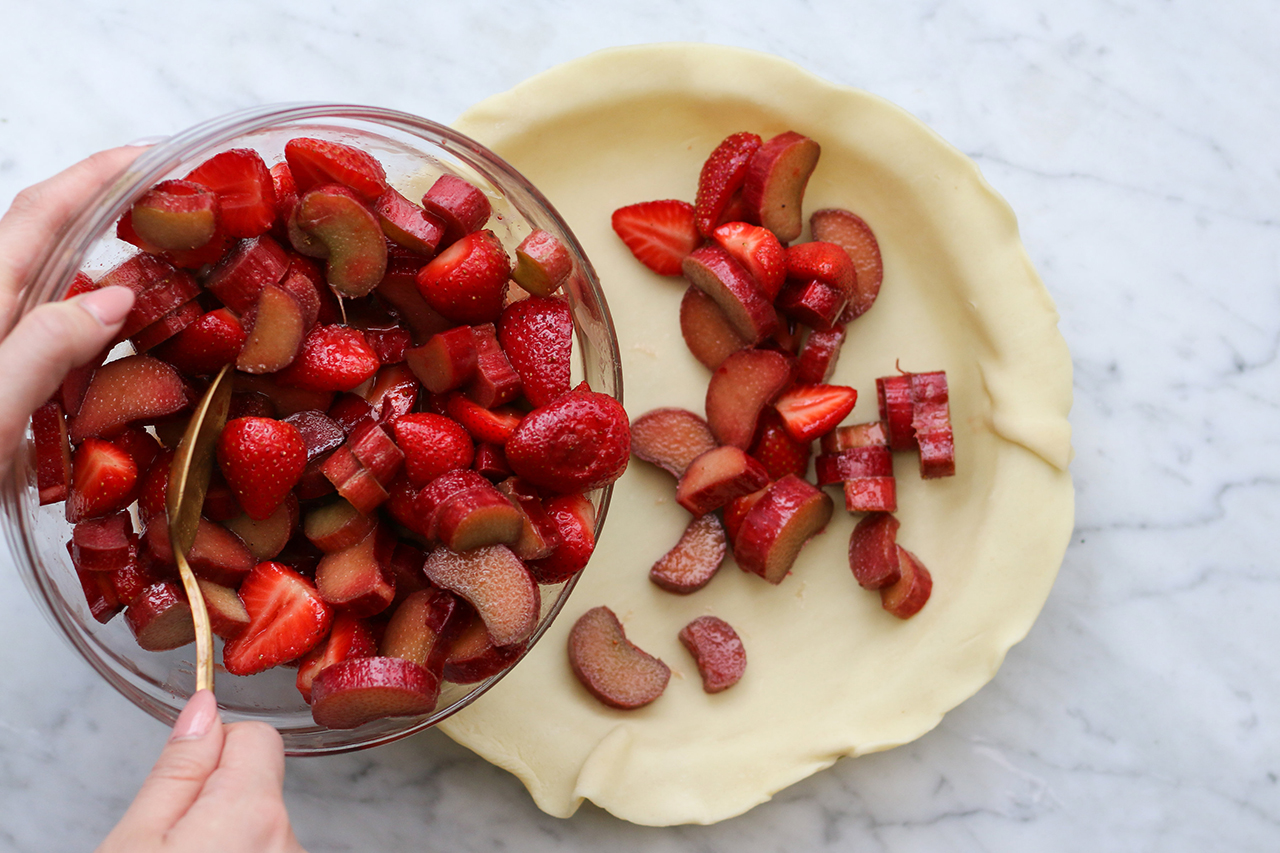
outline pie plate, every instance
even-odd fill
[[[1074,524],[1070,434],[1071,364],[1053,303],[1026,256],[1012,210],[983,179],[976,165],[905,111],[869,93],[823,81],[788,61],[741,49],[691,44],[663,44],[604,51],[554,68],[466,111],[454,127],[491,147],[541,188],[577,234],[599,274],[620,338],[628,412],[633,418],[655,407],[680,406],[702,414],[709,372],[691,356],[679,332],[678,311],[686,281],[654,275],[633,258],[609,226],[613,209],[643,200],[694,197],[701,163],[724,136],[749,129],[765,138],[790,129],[818,140],[822,154],[804,199],[805,210],[842,206],[863,216],[879,238],[885,279],[876,305],[852,324],[832,382],[856,387],[860,399],[848,423],[878,418],[874,379],[897,371],[947,371],[958,475],[922,481],[915,453],[895,454],[901,544],[919,556],[934,576],[933,597],[918,615],[903,621],[883,610],[879,595],[859,588],[848,567],[847,545],[857,517],[845,511],[837,489],[834,519],[802,552],[790,576],[776,587],[736,569],[730,558],[707,588],[686,597],[664,592],[648,580],[648,569],[679,537],[690,517],[675,501],[671,476],[635,458],[614,491],[610,525],[561,618],[524,662],[474,705],[439,725],[448,735],[521,779],[543,811],[567,817],[586,799],[628,821],[650,825],[715,822],[741,813],[838,760],[914,741],[993,677],[1010,647],[1025,636],[1046,601]],[[620,712],[601,705],[575,680],[567,660],[566,637],[578,615],[600,604],[615,610],[632,642],[669,664],[673,674],[664,696],[640,710]],[[704,694],[695,664],[676,637],[685,623],[711,613],[732,624],[745,644],[749,663],[743,681],[721,694]]]

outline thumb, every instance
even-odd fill
[[[213,693],[202,689],[192,696],[177,720],[170,738],[128,810],[101,849],[130,850],[130,839],[152,838],[163,835],[173,828],[197,800],[210,776],[218,766],[224,743],[224,732]]]
[[[85,363],[103,350],[119,330],[133,303],[134,295],[128,288],[112,286],[82,294],[74,299],[41,305],[25,316],[0,345],[0,363],[7,367],[0,375],[0,400],[6,401],[0,416],[0,450],[8,451],[16,446],[24,433],[28,416],[54,393],[70,369]]]

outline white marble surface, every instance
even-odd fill
[[[5,5],[0,52],[0,207],[20,189],[97,149],[181,128],[237,107],[294,99],[383,104],[443,120],[549,66],[613,44],[683,40],[743,45],[782,55],[833,81],[859,86],[898,102],[972,157],[1018,212],[1027,248],[1062,312],[1061,327],[1074,355],[1077,530],[1042,618],[989,685],[914,745],[837,764],[743,816],[711,827],[635,828],[588,805],[569,821],[541,815],[517,781],[435,732],[356,756],[290,761],[286,793],[297,832],[308,850],[647,850],[1268,851],[1280,848],[1280,588],[1273,552],[1280,513],[1280,145],[1280,7],[1270,0],[1081,3],[917,0],[852,4],[830,0],[718,3],[685,0],[315,4],[237,0],[214,4],[50,0]],[[0,628],[0,851],[89,850],[117,819],[162,744],[165,730],[111,691],[55,637],[12,570],[0,565],[7,617]]]

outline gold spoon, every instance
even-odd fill
[[[225,365],[210,385],[195,411],[179,444],[170,469],[166,498],[170,541],[192,612],[196,637],[196,690],[213,689],[213,663],[212,634],[203,595],[186,557],[194,543],[211,474],[217,441],[227,420],[233,383],[225,380],[232,365]]]

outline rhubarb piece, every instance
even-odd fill
[[[212,190],[218,197],[219,222],[222,230],[230,237],[251,238],[264,234],[276,220],[276,201],[274,183],[271,173],[258,153],[252,149],[236,148],[214,155],[188,174],[186,178]]]
[[[722,310],[733,329],[749,343],[755,344],[772,335],[779,327],[778,316],[771,302],[751,276],[727,251],[717,244],[707,244],[690,252],[682,261],[682,272],[688,280],[712,298]]]
[[[443,548],[436,548],[427,559],[424,570],[429,580],[438,586],[456,593],[468,601],[477,611],[495,645],[506,646],[526,641],[536,628],[540,612],[540,598],[537,584],[519,558],[505,545],[494,545],[459,553]]]
[[[495,483],[510,477],[513,473],[506,458],[505,450],[502,445],[489,442],[480,442],[475,449],[475,457],[471,466],[473,470]]]
[[[817,164],[821,148],[814,140],[793,131],[787,131],[766,141],[751,159],[742,189],[743,200],[753,215],[752,219],[772,231],[784,244],[797,239],[803,230],[802,202],[807,183]]]
[[[768,473],[762,465],[737,447],[728,445],[712,449],[694,459],[677,484],[676,501],[694,516],[701,516],[720,508],[734,498],[759,490],[769,482]]]
[[[685,201],[666,199],[633,204],[614,210],[611,219],[612,228],[634,257],[655,273],[665,276],[677,276],[682,274],[682,262],[702,241],[694,221],[695,207]]]
[[[243,241],[211,270],[204,284],[224,305],[239,314],[244,314],[254,306],[263,288],[268,284],[278,284],[284,277],[289,267],[289,258],[282,247],[265,234],[259,237]]]
[[[196,576],[230,587],[238,586],[255,565],[255,560],[239,537],[226,528],[205,518],[201,518],[198,523],[195,540],[187,556],[188,562]],[[147,552],[159,562],[170,565],[175,563],[167,521],[163,515],[149,521],[144,534]]]
[[[888,435],[888,444],[891,450],[897,451],[914,449],[917,445],[912,424],[913,410],[910,374],[899,374],[877,378],[876,383],[880,417],[885,424]]]
[[[327,184],[340,184],[354,192],[362,201],[372,203],[384,193],[388,185],[383,167],[373,156],[353,146],[322,139],[299,137],[290,140],[285,144],[284,155],[299,196],[316,187]]]
[[[428,588],[411,594],[398,605],[389,620],[379,645],[379,654],[411,661],[436,673],[442,673],[452,636],[458,625],[452,618],[458,608],[458,599],[450,593],[437,589]]]
[[[369,423],[354,429],[346,445],[362,468],[369,470],[380,484],[387,485],[392,481],[402,466],[405,456],[381,424]]]
[[[682,335],[690,351],[698,361],[710,370],[715,371],[729,355],[750,346],[750,342],[736,331],[724,312],[712,298],[691,284],[686,291],[680,306],[680,323]]]
[[[389,187],[374,203],[373,210],[386,237],[398,245],[426,258],[434,255],[444,236],[446,224],[414,203],[393,188]]]
[[[741,569],[759,575],[772,584],[779,584],[785,578],[804,544],[825,527],[833,512],[833,504],[830,497],[806,481],[789,475],[771,485],[743,518],[733,544],[735,559]]]
[[[700,455],[716,447],[716,441],[704,419],[692,412],[679,408],[659,408],[651,411],[637,418],[631,425],[631,452],[639,458],[666,470],[678,479],[683,475],[691,462]]]
[[[780,479],[788,474],[804,477],[808,469],[811,452],[811,441],[798,441],[789,434],[776,410],[767,406],[761,413],[755,437],[747,453],[763,466],[771,480]]]
[[[66,521],[74,524],[83,520],[114,513],[126,507],[135,497],[139,474],[136,463],[125,450],[105,439],[87,438],[77,447],[72,460],[72,477],[65,508]]]
[[[846,331],[843,325],[836,324],[828,330],[812,332],[805,341],[797,360],[797,383],[804,385],[820,385],[828,382],[834,373],[840,351],[846,338]]]
[[[313,719],[318,725],[333,729],[352,729],[369,722],[388,717],[414,717],[428,714],[435,708],[439,694],[440,679],[424,667],[399,658],[375,656],[349,658],[327,667],[316,676],[311,686],[311,705]]]
[[[560,240],[547,231],[535,229],[521,241],[516,250],[516,262],[512,271],[512,278],[522,289],[535,296],[548,297],[561,287],[572,271],[573,263],[568,250]]]
[[[242,541],[256,562],[277,558],[291,539],[298,522],[300,513],[297,497],[290,495],[266,519],[254,519],[245,512],[223,520],[222,524]]]
[[[883,277],[883,263],[878,243],[871,229],[864,220],[849,211],[836,208],[829,208],[813,212],[810,218],[810,228],[812,239],[836,244],[842,247],[849,256],[856,271],[856,282],[842,321],[847,322],[866,312],[874,302],[880,289]]]
[[[59,400],[51,399],[33,412],[31,421],[39,502],[41,506],[65,500],[68,494],[72,473],[71,454],[63,408]]]
[[[535,409],[522,419],[506,443],[507,458],[514,472],[539,487],[558,493],[584,492],[610,484],[622,475],[630,458],[630,429],[627,415],[621,404],[608,395],[592,391],[583,384],[551,403]]]
[[[426,301],[417,287],[416,276],[422,265],[420,261],[389,257],[387,272],[375,291],[376,295],[392,308],[401,321],[411,332],[414,343],[421,344],[434,335],[455,325],[439,314]]]
[[[810,442],[830,432],[850,414],[856,402],[857,392],[852,387],[833,385],[795,385],[774,400],[773,406],[779,414],[788,433],[798,442]]]
[[[350,392],[346,392],[338,395],[327,411],[326,416],[334,422],[343,432],[345,437],[351,435],[358,429],[377,423],[376,411],[370,402],[358,394]]]
[[[486,479],[472,471],[454,470],[441,475],[419,494],[415,501],[418,512],[424,520],[424,528],[428,536],[437,539],[453,551],[462,551],[492,545],[514,543],[520,535],[523,523],[523,514]]]
[[[882,589],[897,583],[901,574],[901,563],[896,551],[896,537],[899,523],[896,517],[887,512],[875,512],[867,515],[856,525],[851,535],[849,547],[849,561],[854,577],[862,587],[869,589]]]
[[[406,352],[406,363],[425,388],[436,394],[442,394],[460,388],[472,379],[477,368],[478,350],[472,326],[461,325],[434,335],[424,344]]]
[[[549,557],[529,561],[528,567],[535,580],[541,584],[557,584],[568,580],[582,570],[587,564],[595,546],[595,506],[581,494],[552,496],[544,501],[544,508],[555,525],[559,544]]]
[[[175,269],[163,281],[150,285],[135,294],[135,301],[121,328],[113,340],[117,343],[126,339],[141,339],[142,344],[157,343],[164,338],[164,334],[152,327],[167,320],[162,326],[169,326],[172,322],[171,315],[199,295],[199,286],[189,273]]]
[[[323,413],[311,409],[289,415],[285,420],[297,427],[306,448],[307,463],[295,489],[300,499],[309,500],[323,496],[332,491],[333,487],[323,473],[322,468],[329,455],[346,441],[346,434],[340,426]]]
[[[513,367],[497,338],[497,332],[493,323],[485,323],[473,327],[473,335],[476,346],[477,357],[475,373],[465,390],[467,396],[478,404],[488,409],[511,402],[522,393],[521,377]]]
[[[79,570],[113,572],[119,570],[136,560],[138,542],[129,513],[125,510],[107,516],[81,521],[75,525],[72,532],[70,552],[74,566]]]
[[[525,650],[523,642],[503,647],[495,646],[490,638],[482,620],[468,607],[458,634],[451,640],[443,672],[444,679],[451,682],[465,684],[479,682],[503,671],[521,657]]]
[[[742,521],[750,510],[760,499],[769,488],[765,487],[756,492],[733,499],[723,509],[723,521],[727,542],[731,544],[735,542],[742,525]]]
[[[232,639],[244,632],[250,623],[250,617],[235,589],[203,579],[196,579],[205,604],[212,633],[226,640]]]
[[[706,397],[707,422],[712,434],[720,443],[746,449],[750,446],[755,434],[760,412],[790,384],[793,371],[793,361],[783,354],[768,350],[746,349],[729,356],[713,374],[709,382]]]
[[[140,648],[149,651],[165,651],[182,647],[195,641],[195,630],[190,606],[180,588],[171,581],[163,581],[145,589],[125,610],[124,617]]]
[[[828,331],[836,325],[847,303],[847,297],[843,291],[823,281],[816,279],[803,280],[790,278],[780,292],[775,302],[777,310],[788,318],[819,331]]]
[[[706,693],[712,694],[720,692],[736,684],[744,674],[747,660],[744,647],[735,630],[725,621],[715,616],[705,615],[693,620],[680,631],[679,639],[695,660]]]
[[[90,614],[98,623],[106,624],[125,608],[113,585],[113,573],[87,571],[75,569]]]
[[[218,200],[216,194],[203,186],[189,181],[169,180],[160,183],[148,190],[132,207],[130,212],[133,229],[140,238],[160,250],[172,250],[195,249],[208,243],[215,233],[218,220]]]
[[[392,577],[387,570],[394,548],[395,538],[388,527],[376,527],[358,542],[343,549],[324,554],[316,570],[316,589],[324,601],[358,616],[370,616],[385,610],[394,598],[395,592]]]
[[[405,455],[405,472],[415,488],[422,488],[448,470],[470,468],[475,456],[474,442],[463,427],[451,419],[443,416],[425,412],[405,414],[391,422],[396,442]]]
[[[185,374],[191,376],[212,375],[229,363],[235,362],[244,345],[247,335],[238,317],[228,308],[220,308],[204,314],[192,323],[156,348],[155,354]]]
[[[649,580],[664,590],[679,594],[689,594],[706,586],[720,569],[726,554],[727,542],[724,528],[715,514],[704,514],[691,520],[675,546],[652,566],[649,573]]]
[[[402,364],[390,364],[382,367],[374,377],[373,382],[363,394],[370,405],[378,424],[386,424],[409,412],[414,408],[421,386],[409,368]]]
[[[731,135],[722,141],[712,152],[704,163],[700,172],[695,202],[694,223],[702,237],[710,238],[715,228],[724,221],[723,215],[731,199],[744,183],[752,156],[761,148],[762,140],[758,135],[750,132],[739,132]]]
[[[332,502],[308,511],[303,524],[304,535],[321,550],[327,553],[343,550],[363,540],[377,525],[376,519],[358,511],[346,500],[340,498]]]
[[[922,478],[931,479],[954,475],[955,470],[953,429],[950,421],[948,388],[945,372],[935,372],[910,374],[910,383],[912,403],[912,420],[911,425],[920,453],[920,470]]]
[[[344,326],[318,324],[305,336],[297,357],[289,366],[278,374],[278,381],[282,384],[312,391],[351,391],[374,375],[382,364],[359,330]],[[328,407],[311,405],[303,407],[323,409]]]
[[[301,307],[292,295],[277,285],[266,285],[261,292],[253,311],[246,316],[246,340],[236,359],[237,370],[252,374],[274,373],[288,366],[298,354],[306,329]]]
[[[509,477],[496,484],[497,488],[523,515],[521,531],[516,540],[509,544],[512,550],[527,566],[530,561],[547,558],[559,547],[561,542],[556,521],[547,510],[535,489],[517,477]]]
[[[753,278],[768,299],[773,300],[782,288],[787,275],[787,259],[786,250],[776,236],[766,228],[744,222],[731,221],[719,226],[708,236],[726,250]]]
[[[497,338],[508,362],[518,375],[524,395],[534,407],[546,405],[570,390],[573,320],[568,303],[564,299],[533,296],[513,303],[504,310],[497,324]],[[473,394],[473,399],[490,408],[495,404],[487,404]]]
[[[198,300],[194,298],[189,300],[129,338],[136,352],[145,352],[153,349],[193,324],[202,316],[203,310]]]
[[[178,373],[170,366],[150,356],[134,355],[106,363],[93,374],[78,413],[68,424],[68,436],[72,443],[77,445],[90,436],[109,436],[130,423],[146,422],[177,413],[189,405],[186,387]]]
[[[882,605],[885,610],[902,619],[910,618],[922,608],[930,597],[932,589],[932,579],[930,573],[915,555],[900,546],[895,546],[896,555],[900,566],[900,577],[895,583],[887,587],[881,588]]]
[[[240,586],[239,593],[250,618],[250,623],[243,633],[225,645],[223,656],[226,671],[234,675],[251,675],[297,658],[309,651],[324,639],[330,627],[333,611],[320,597],[314,585],[304,576],[280,563],[268,561],[256,565]]]
[[[572,670],[584,687],[597,699],[608,706],[624,710],[639,708],[654,701],[664,692],[670,677],[669,667],[659,659],[648,654],[629,641],[618,618],[608,607],[600,606],[587,611],[578,619],[570,633],[568,644],[569,658]]]
[[[854,294],[856,286],[856,271],[848,254],[839,246],[833,243],[815,240],[786,247],[787,278],[799,281],[818,280],[839,290],[847,300]]]
[[[300,198],[295,213],[297,225],[325,246],[326,278],[330,286],[340,295],[355,298],[367,295],[380,283],[386,271],[387,253],[385,238],[378,220],[353,191],[342,185],[325,184],[305,192]]]
[[[340,612],[335,615],[328,637],[304,656],[300,661],[295,684],[303,698],[309,705],[312,700],[312,689],[316,676],[330,666],[349,659],[371,657],[377,654],[377,641],[367,621],[345,612]]]
[[[222,431],[217,446],[217,459],[222,473],[241,506],[252,519],[263,520],[272,515],[297,483],[306,464],[306,447],[297,428],[288,422],[266,418],[245,417],[229,421]]]
[[[420,294],[434,310],[455,323],[478,324],[496,321],[502,311],[511,267],[505,248],[493,232],[486,230],[467,233],[439,254],[418,272],[416,279]]]
[[[324,275],[314,261],[294,252],[290,257],[290,266],[277,286],[290,294],[298,303],[302,317],[304,332],[310,330],[319,320],[326,296],[331,300],[336,301],[336,297],[327,285]],[[340,310],[333,312],[340,315]]]
[[[451,174],[442,174],[433,184],[422,199],[424,210],[444,222],[445,230],[443,242],[446,246],[484,227],[491,214],[491,204],[487,196],[477,187],[463,179]]]

